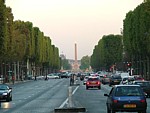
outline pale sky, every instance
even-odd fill
[[[102,37],[104,35],[115,34],[120,34],[120,29],[123,28],[123,20],[125,19],[126,13],[127,13],[131,10],[133,11],[135,8],[143,2],[143,0],[6,0],[6,6],[8,6],[12,8],[12,12],[14,16],[14,20],[17,20],[28,21],[32,22],[34,27],[39,27],[39,29],[43,32],[45,36],[49,36],[52,41],[52,45],[53,44],[60,49],[59,50],[60,54],[64,54],[65,55],[67,59],[74,59],[74,47],[75,43],[77,43],[78,59],[79,60],[84,56],[89,55],[87,56],[91,56],[93,52],[94,46],[98,44],[98,42]]]

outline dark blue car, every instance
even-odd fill
[[[147,103],[145,95],[143,91],[139,85],[115,85],[111,90],[109,94],[105,94],[103,95],[108,97],[107,100],[106,104],[107,106],[107,113],[125,112],[131,112],[146,113],[147,107]]]
[[[12,101],[12,88],[11,88],[6,84],[0,84],[0,100],[6,100],[7,102]]]

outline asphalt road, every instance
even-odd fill
[[[85,85],[82,84],[82,82],[78,81],[76,85],[70,87],[69,84],[69,79],[51,79],[47,81],[42,80],[23,82],[25,83],[20,83],[13,85],[12,84],[13,92],[13,100],[10,102],[1,102],[1,106],[0,113],[54,113],[54,109],[58,109],[67,108],[71,106],[72,107],[80,108],[84,108],[86,109],[86,113],[106,113],[106,97],[103,96],[104,94],[109,92],[111,88],[107,85],[102,85],[102,87],[100,90],[96,89],[97,88],[93,89],[86,90]],[[72,98],[68,98],[69,94],[69,93],[68,89],[72,88]],[[148,104],[148,108],[147,113],[150,113],[150,107],[149,109],[150,103],[150,99],[148,98],[147,100]]]
[[[55,108],[60,106],[61,103],[67,98],[68,94],[68,89],[69,81],[66,79],[58,79],[52,80],[52,79],[47,81],[41,80],[33,81],[22,83],[17,84],[12,86],[13,90],[13,99],[12,101],[8,103],[4,102],[1,103],[1,106],[0,113],[48,113],[52,112]],[[8,108],[4,108],[7,107],[8,105]]]

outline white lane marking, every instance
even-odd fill
[[[60,106],[59,108],[63,108],[67,102],[68,101],[68,97]]]
[[[60,106],[59,108],[63,108],[65,105],[65,103],[66,105],[68,101],[68,97]],[[72,95],[75,94],[75,93],[79,87],[80,86],[77,86],[72,93]]]
[[[72,93],[72,95],[75,94],[75,93],[79,87],[78,85]]]

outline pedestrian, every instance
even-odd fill
[[[70,78],[70,86],[74,84],[74,77],[73,74]]]
[[[35,82],[37,79],[35,74],[35,76]]]
[[[15,81],[15,77],[13,73],[12,75],[12,82],[14,85]]]
[[[49,80],[48,79],[46,74],[45,80]]]

